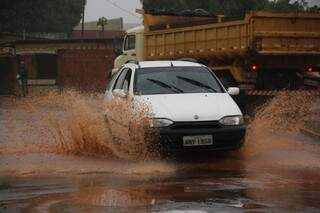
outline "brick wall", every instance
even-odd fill
[[[59,87],[66,88],[74,88],[83,91],[93,91],[104,92],[111,73],[116,55],[112,49],[105,50],[60,50],[58,53],[58,77],[57,82]]]

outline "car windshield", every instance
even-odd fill
[[[207,68],[203,67],[161,67],[159,68],[143,68],[137,69],[135,77],[134,91],[136,95],[148,95],[167,94],[190,93],[222,93],[224,92],[220,84],[213,75]]]

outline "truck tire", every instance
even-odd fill
[[[263,70],[258,73],[258,77],[256,87],[259,90],[275,90],[286,89],[291,90],[298,89],[299,87],[299,81],[295,71],[289,70],[285,71],[277,70]]]

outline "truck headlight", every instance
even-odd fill
[[[150,122],[150,127],[155,128],[167,127],[173,124],[173,121],[169,119],[161,118],[153,118],[155,119],[151,119]]]
[[[220,118],[220,122],[219,120],[220,124],[224,125],[231,126],[243,125],[244,123],[244,121],[243,116],[228,116],[226,117],[225,117],[221,119]]]

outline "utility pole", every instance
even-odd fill
[[[86,0],[82,0],[82,19],[81,34],[81,38],[83,41],[84,37],[84,26],[85,12],[85,8]]]

